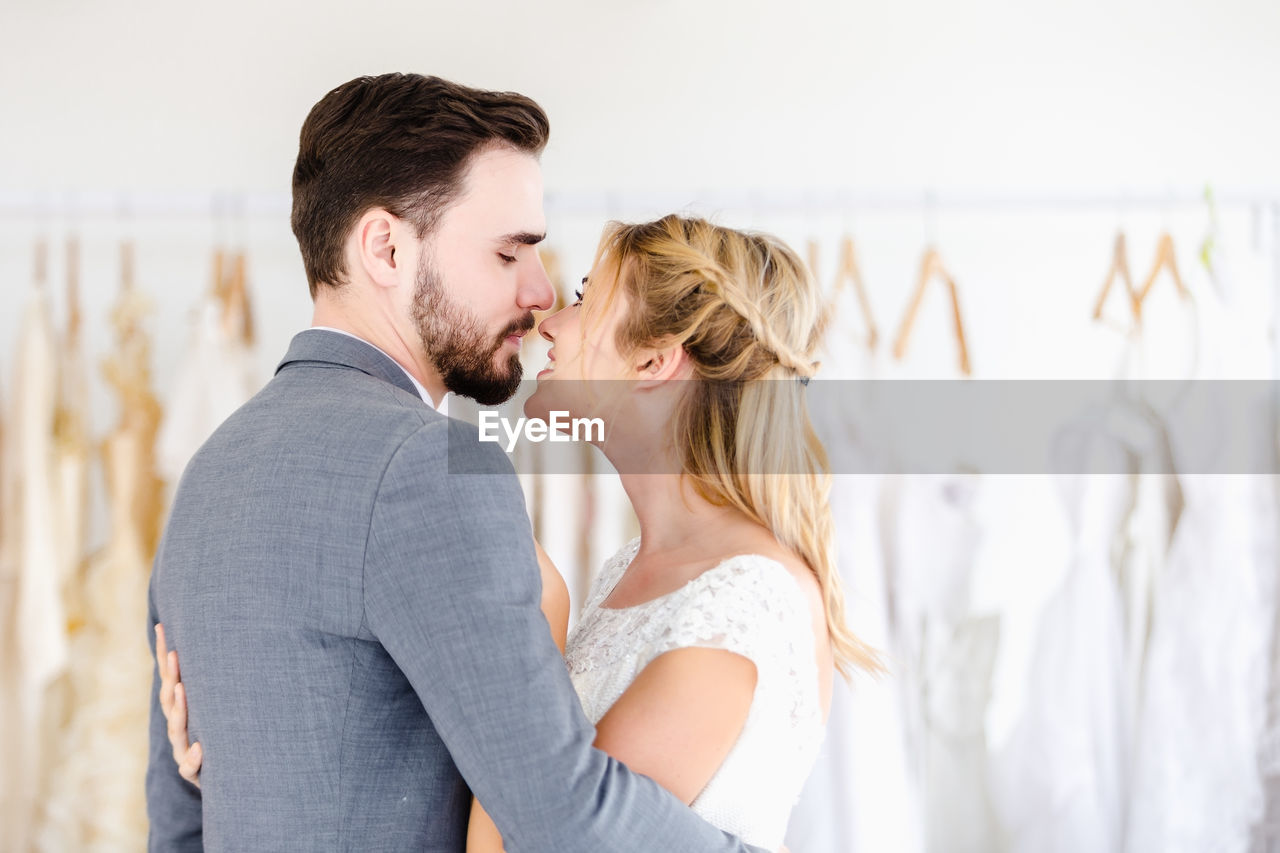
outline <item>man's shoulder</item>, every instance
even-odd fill
[[[230,478],[237,483],[269,477],[355,475],[376,480],[380,470],[393,463],[404,445],[411,445],[419,461],[424,454],[443,461],[450,443],[448,418],[421,402],[420,398],[382,380],[353,369],[317,365],[316,369],[295,369],[280,372],[262,390],[220,425],[192,459],[187,472],[198,472],[203,480],[223,481],[226,473],[237,472]]]
[[[418,427],[404,434],[390,463],[395,466],[416,466],[430,462],[440,473],[467,480],[477,477],[494,477],[514,480],[514,468],[510,460],[497,444],[480,440],[478,428],[467,421],[440,415],[422,420]]]

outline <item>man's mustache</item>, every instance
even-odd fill
[[[504,340],[507,336],[515,334],[527,334],[535,326],[535,319],[532,312],[528,312],[521,319],[510,324],[499,336],[499,341]]]

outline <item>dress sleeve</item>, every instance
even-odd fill
[[[812,658],[812,647],[805,647],[805,638],[812,638],[809,613],[799,586],[783,566],[768,558],[746,555],[722,564],[694,580],[685,594],[677,596],[671,602],[664,629],[658,634],[649,650],[649,660],[676,649],[693,647],[721,649],[743,656],[755,663],[760,681],[773,677],[781,671],[794,668],[794,662]]]

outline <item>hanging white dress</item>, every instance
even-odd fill
[[[1276,528],[1280,515],[1270,477],[1206,474],[1223,454],[1253,450],[1259,469],[1270,452],[1257,428],[1270,422],[1264,409],[1275,401],[1261,396],[1252,415],[1229,418],[1224,412],[1239,412],[1238,401],[1227,401],[1244,386],[1221,382],[1200,384],[1192,411],[1176,400],[1171,414],[1173,451],[1183,474],[1185,508],[1155,590],[1141,714],[1136,736],[1131,811],[1126,849],[1133,852],[1247,851],[1265,808],[1259,752],[1264,736],[1277,592]],[[1244,339],[1264,333],[1246,318],[1231,315],[1207,289],[1197,288],[1201,377],[1234,379],[1252,368],[1233,359]]]
[[[67,666],[69,652],[62,596],[62,577],[57,536],[58,492],[55,470],[54,425],[57,382],[57,354],[47,295],[43,287],[34,286],[29,293],[23,320],[16,370],[14,413],[10,423],[16,506],[6,507],[10,558],[16,569],[13,618],[4,627],[11,633],[6,705],[4,778],[0,791],[7,810],[0,828],[0,840],[5,850],[24,850],[29,842],[37,796],[42,786],[46,762],[39,728],[45,712],[45,691]]]
[[[158,469],[171,490],[175,488],[188,461],[219,425],[254,394],[260,385],[255,379],[251,354],[239,335],[223,319],[223,306],[211,297],[200,304],[190,347],[183,356],[169,399],[168,411],[161,428],[156,449]]]
[[[44,849],[122,853],[146,848],[147,824],[143,783],[148,757],[149,696],[153,665],[142,627],[146,625],[146,588],[161,520],[162,484],[154,472],[155,437],[162,412],[150,389],[150,345],[140,321],[148,309],[140,293],[126,289],[112,316],[118,332],[118,347],[104,367],[120,402],[120,422],[102,445],[111,524],[107,545],[90,559],[83,593],[87,623],[76,633],[71,676],[77,704],[63,738],[67,759],[59,763],[47,808],[50,815],[43,834]]]
[[[919,785],[908,764],[903,699],[903,663],[896,651],[889,615],[890,602],[882,534],[883,503],[887,465],[873,408],[872,378],[877,374],[874,355],[856,332],[857,307],[852,288],[844,288],[826,339],[817,378],[809,384],[811,416],[835,469],[830,502],[836,530],[836,563],[846,590],[846,623],[859,638],[880,652],[887,673],[876,679],[856,673],[851,683],[834,678],[826,737],[789,823],[785,844],[794,853],[881,851],[916,853],[922,849],[922,815]]]
[[[1000,637],[1000,616],[973,595],[984,579],[978,557],[985,535],[980,516],[984,486],[983,477],[963,472],[973,469],[969,459],[948,457],[955,448],[926,447],[899,411],[896,423],[882,415],[875,419],[893,457],[904,460],[905,470],[928,472],[887,478],[882,520],[893,656],[901,667],[902,704],[910,773],[919,789],[923,849],[928,851],[1000,853],[1002,841],[991,797],[986,722]],[[959,339],[950,334],[921,337],[928,313],[946,310],[947,301],[935,290],[935,300],[925,300],[910,359],[894,363],[888,377],[900,382],[915,379],[964,381],[955,370]],[[938,328],[955,322],[950,316]]]
[[[65,628],[72,654],[68,669],[54,682],[47,694],[47,711],[42,722],[46,771],[35,817],[34,841],[37,849],[53,851],[73,848],[65,829],[76,826],[78,815],[61,807],[79,808],[60,796],[65,764],[79,760],[68,749],[66,736],[80,698],[78,679],[83,669],[75,654],[83,643],[78,637],[91,618],[85,599],[86,539],[88,500],[88,478],[91,449],[89,441],[87,372],[80,344],[77,297],[72,290],[69,306],[74,318],[63,340],[57,412],[55,423],[55,476],[58,486],[57,540],[59,545],[60,583],[66,617]]]
[[[883,477],[877,475],[835,476],[831,498],[832,515],[838,519],[837,561],[846,589],[846,621],[859,638],[879,651],[888,672],[876,679],[857,673],[850,684],[840,677],[834,678],[826,737],[801,797],[792,813],[785,842],[792,853],[825,853],[829,851],[919,851],[922,845],[920,791],[908,764],[902,690],[903,666],[895,652],[888,618],[888,600],[880,525]]]
[[[1135,645],[1130,635],[1145,631],[1145,617],[1136,628],[1132,601],[1142,601],[1143,573],[1131,567],[1150,565],[1150,549],[1135,545],[1140,532],[1153,526],[1135,521],[1163,517],[1160,509],[1169,502],[1158,490],[1174,486],[1161,476],[1142,476],[1142,470],[1167,470],[1170,464],[1160,421],[1147,409],[1118,400],[1114,407],[1094,413],[1071,427],[1056,449],[1062,474],[1057,477],[1074,542],[1064,578],[1042,611],[1028,679],[1027,698],[1013,734],[993,760],[1000,813],[1011,853],[1049,853],[1085,850],[1112,853],[1123,850],[1132,734],[1138,698],[1132,686],[1144,659],[1144,644]],[[1109,471],[1113,474],[1088,474],[1083,471]]]
[[[991,680],[999,638],[998,616],[976,612],[971,601],[976,556],[982,534],[973,511],[980,483],[977,477],[961,475],[896,477],[887,500],[892,508],[885,518],[895,656],[902,662],[908,753],[922,792],[924,819],[924,849],[931,851],[998,851],[1003,848],[990,793],[985,715],[991,696]]]

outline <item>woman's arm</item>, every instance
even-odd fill
[[[570,604],[567,586],[562,577],[540,544],[534,540],[541,574],[542,586],[541,608],[547,620],[555,643],[563,656],[566,641]],[[467,831],[467,853],[500,853],[505,849],[500,833],[479,802],[474,799]]]
[[[540,569],[542,584],[541,608],[548,621],[553,639],[563,656],[566,643],[570,606],[569,595],[565,581],[540,544],[535,539],[535,546]]]
[[[651,661],[598,723],[595,745],[627,765],[633,771],[648,776],[688,804],[696,798],[726,758],[741,733],[751,707],[757,679],[756,665],[746,657],[722,649],[691,647],[667,651]]]

